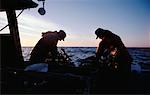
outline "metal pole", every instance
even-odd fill
[[[19,66],[23,65],[24,60],[23,59],[21,47],[19,34],[18,25],[16,17],[16,13],[15,10],[6,10],[7,17],[9,25],[10,33],[10,34],[12,37],[14,43],[16,55],[13,56],[16,56],[16,63],[12,63],[17,65],[16,66],[16,67]]]

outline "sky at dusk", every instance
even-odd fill
[[[41,33],[47,31],[64,30],[67,34],[65,41],[58,42],[58,46],[82,46],[95,47],[99,45],[97,44],[101,41],[96,39],[96,35],[94,33],[96,29],[100,27],[111,31],[116,34],[120,36],[126,47],[150,47],[150,0],[46,0],[45,5],[46,14],[42,16],[38,13],[38,8],[43,7],[42,6],[42,2],[38,2],[37,0],[33,0],[39,4],[37,8],[24,10],[22,14],[18,17],[18,21],[20,37],[22,46],[34,46],[41,37]],[[4,12],[0,12],[0,29],[6,25],[7,24],[7,20],[6,13]],[[7,28],[0,32],[1,33],[9,33],[9,29],[7,26]],[[20,11],[16,11],[16,14],[19,14]]]

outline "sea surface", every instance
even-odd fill
[[[143,71],[150,71],[150,48],[128,48],[128,50],[133,59],[133,64],[131,66],[131,70],[134,71],[140,72]],[[58,48],[59,52],[61,48],[63,48],[67,54],[70,57],[71,61],[76,65],[74,66],[78,66],[80,64],[79,60],[84,59],[91,56],[95,55],[96,49],[96,47],[60,47]],[[30,57],[30,54],[33,48],[34,47],[22,47],[23,56],[25,61],[28,61]]]

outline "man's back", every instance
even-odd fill
[[[98,59],[107,59],[103,62],[105,63],[109,63],[108,64],[112,63],[113,64],[118,64],[117,68],[119,72],[120,71],[124,71],[122,72],[130,71],[131,67],[130,64],[131,66],[132,59],[126,48],[121,40],[121,38],[115,34],[112,33],[108,31],[108,32],[103,38],[99,45],[98,52],[96,54]]]

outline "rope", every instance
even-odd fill
[[[7,25],[0,29],[0,32],[6,28],[6,27],[10,25],[8,23]],[[24,9],[17,15],[16,19],[19,17],[24,10]]]

